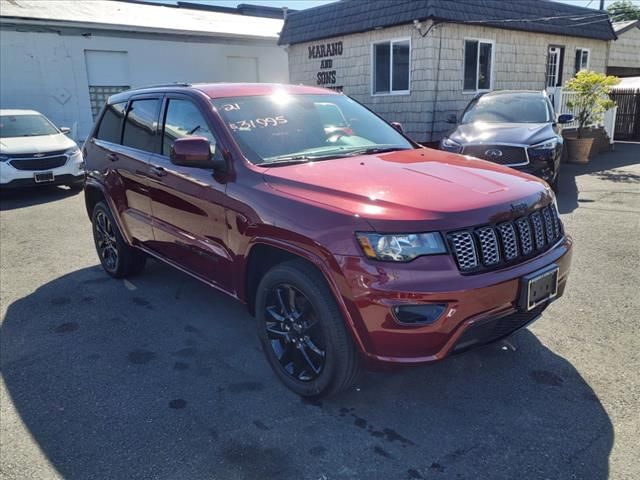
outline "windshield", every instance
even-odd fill
[[[546,123],[552,121],[552,111],[547,99],[540,95],[504,95],[499,95],[483,96],[473,100],[467,108],[462,117],[461,123],[466,124],[476,122],[499,123]]]
[[[267,96],[252,96],[211,100],[240,147],[251,162],[265,166],[271,164],[298,161],[325,160],[359,154],[415,148],[411,143],[387,123],[347,96],[341,95],[292,95],[282,92]]]
[[[0,116],[0,138],[38,136],[59,134],[59,131],[42,115],[33,114],[31,115],[4,115]]]

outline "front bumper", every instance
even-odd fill
[[[360,257],[344,256],[337,258],[341,272],[334,280],[340,291],[354,334],[368,364],[419,364],[433,362],[474,345],[497,340],[535,320],[548,304],[544,304],[525,315],[519,313],[518,306],[522,277],[554,263],[559,266],[558,298],[563,294],[570,271],[572,240],[566,235],[550,249],[520,264],[499,270],[471,275],[461,275],[451,256],[445,255],[419,258],[407,264],[372,262]],[[446,310],[433,324],[413,326],[400,324],[392,314],[393,307],[403,305],[429,304],[431,303],[447,304]]]
[[[11,161],[6,161],[0,162],[0,187],[4,188],[8,188],[32,186],[65,185],[73,184],[82,182],[84,178],[84,164],[82,155],[79,151],[76,155],[67,155],[67,159],[63,166],[42,170],[23,170],[15,168],[11,165]],[[54,181],[39,183],[35,181],[35,173],[53,172]]]

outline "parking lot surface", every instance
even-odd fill
[[[559,206],[566,229],[576,240],[568,291],[536,323],[503,342],[462,354],[430,366],[390,373],[367,373],[352,390],[320,402],[302,401],[278,382],[260,351],[253,320],[241,304],[156,261],[150,261],[143,274],[126,282],[110,279],[99,267],[81,194],[58,188],[2,193],[0,214],[1,390],[0,430],[2,479],[311,479],[474,479],[478,478],[639,479],[640,331],[640,144],[617,144],[615,153],[602,154],[588,166],[563,165]]]

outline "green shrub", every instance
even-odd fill
[[[578,138],[582,138],[584,129],[588,126],[602,121],[602,118],[605,111],[615,106],[615,102],[610,99],[609,94],[613,86],[619,83],[619,78],[612,76],[608,76],[603,73],[599,73],[592,71],[584,70],[577,73],[575,77],[566,82],[565,86],[566,90],[576,93],[567,102],[568,107],[574,112],[578,125]]]

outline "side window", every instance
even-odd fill
[[[122,120],[124,116],[124,110],[127,103],[116,103],[108,106],[103,116],[97,130],[96,137],[98,139],[118,144],[120,143],[122,130]]]
[[[139,100],[134,100],[128,110],[125,122],[122,145],[150,152],[156,152],[156,140],[157,120],[159,113],[160,103],[160,99],[143,99]]]
[[[198,136],[207,138],[211,143],[215,142],[215,138],[200,110],[190,100],[170,99],[168,103],[164,123],[162,147],[162,154],[168,156],[170,153],[171,146],[176,139],[188,136]]]

